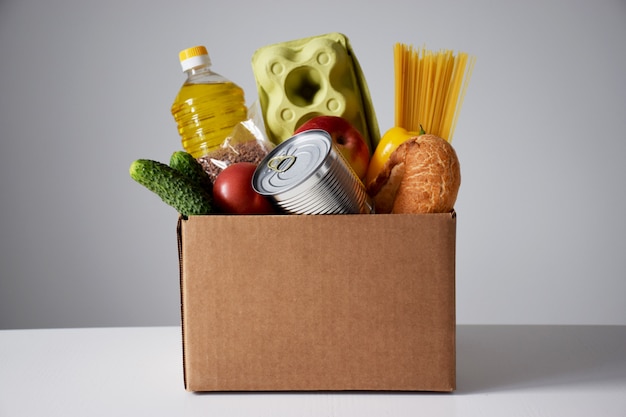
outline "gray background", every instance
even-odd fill
[[[0,328],[157,325],[179,324],[179,299],[175,212],[128,177],[128,166],[136,158],[166,159],[181,145],[168,108],[183,79],[177,58],[178,50],[200,43],[208,45],[215,69],[243,86],[249,103],[257,98],[250,60],[256,48],[275,43],[339,30],[349,37],[367,78],[382,131],[393,125],[393,43],[467,51],[478,58],[453,142],[461,161],[463,182],[458,201],[457,282],[457,317],[460,324],[626,324],[626,275],[624,197],[626,134],[626,4],[623,0],[581,1],[448,1],[390,0],[378,2],[348,1],[156,1],[2,0],[0,10]]]

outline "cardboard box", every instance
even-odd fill
[[[450,391],[455,390],[455,260],[456,216],[455,212],[442,214],[407,214],[345,215],[192,216],[178,222],[185,386],[188,391]]]

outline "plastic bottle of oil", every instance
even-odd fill
[[[171,112],[178,126],[183,148],[197,158],[205,155],[218,148],[229,135],[236,124],[246,119],[247,111],[243,90],[233,82],[211,70],[211,61],[205,46],[197,46],[180,51],[179,57],[182,68],[187,77],[173,103],[171,108]]]

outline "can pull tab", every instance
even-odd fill
[[[294,164],[296,160],[296,156],[292,155],[279,155],[270,159],[267,164],[267,167],[272,170],[281,173],[287,171]]]

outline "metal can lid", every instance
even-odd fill
[[[316,129],[305,131],[295,135],[276,146],[259,164],[252,179],[252,185],[257,193],[267,196],[274,196],[285,193],[310,181],[315,181],[316,176],[323,174],[325,164],[328,156],[332,149],[332,138],[326,131]]]

